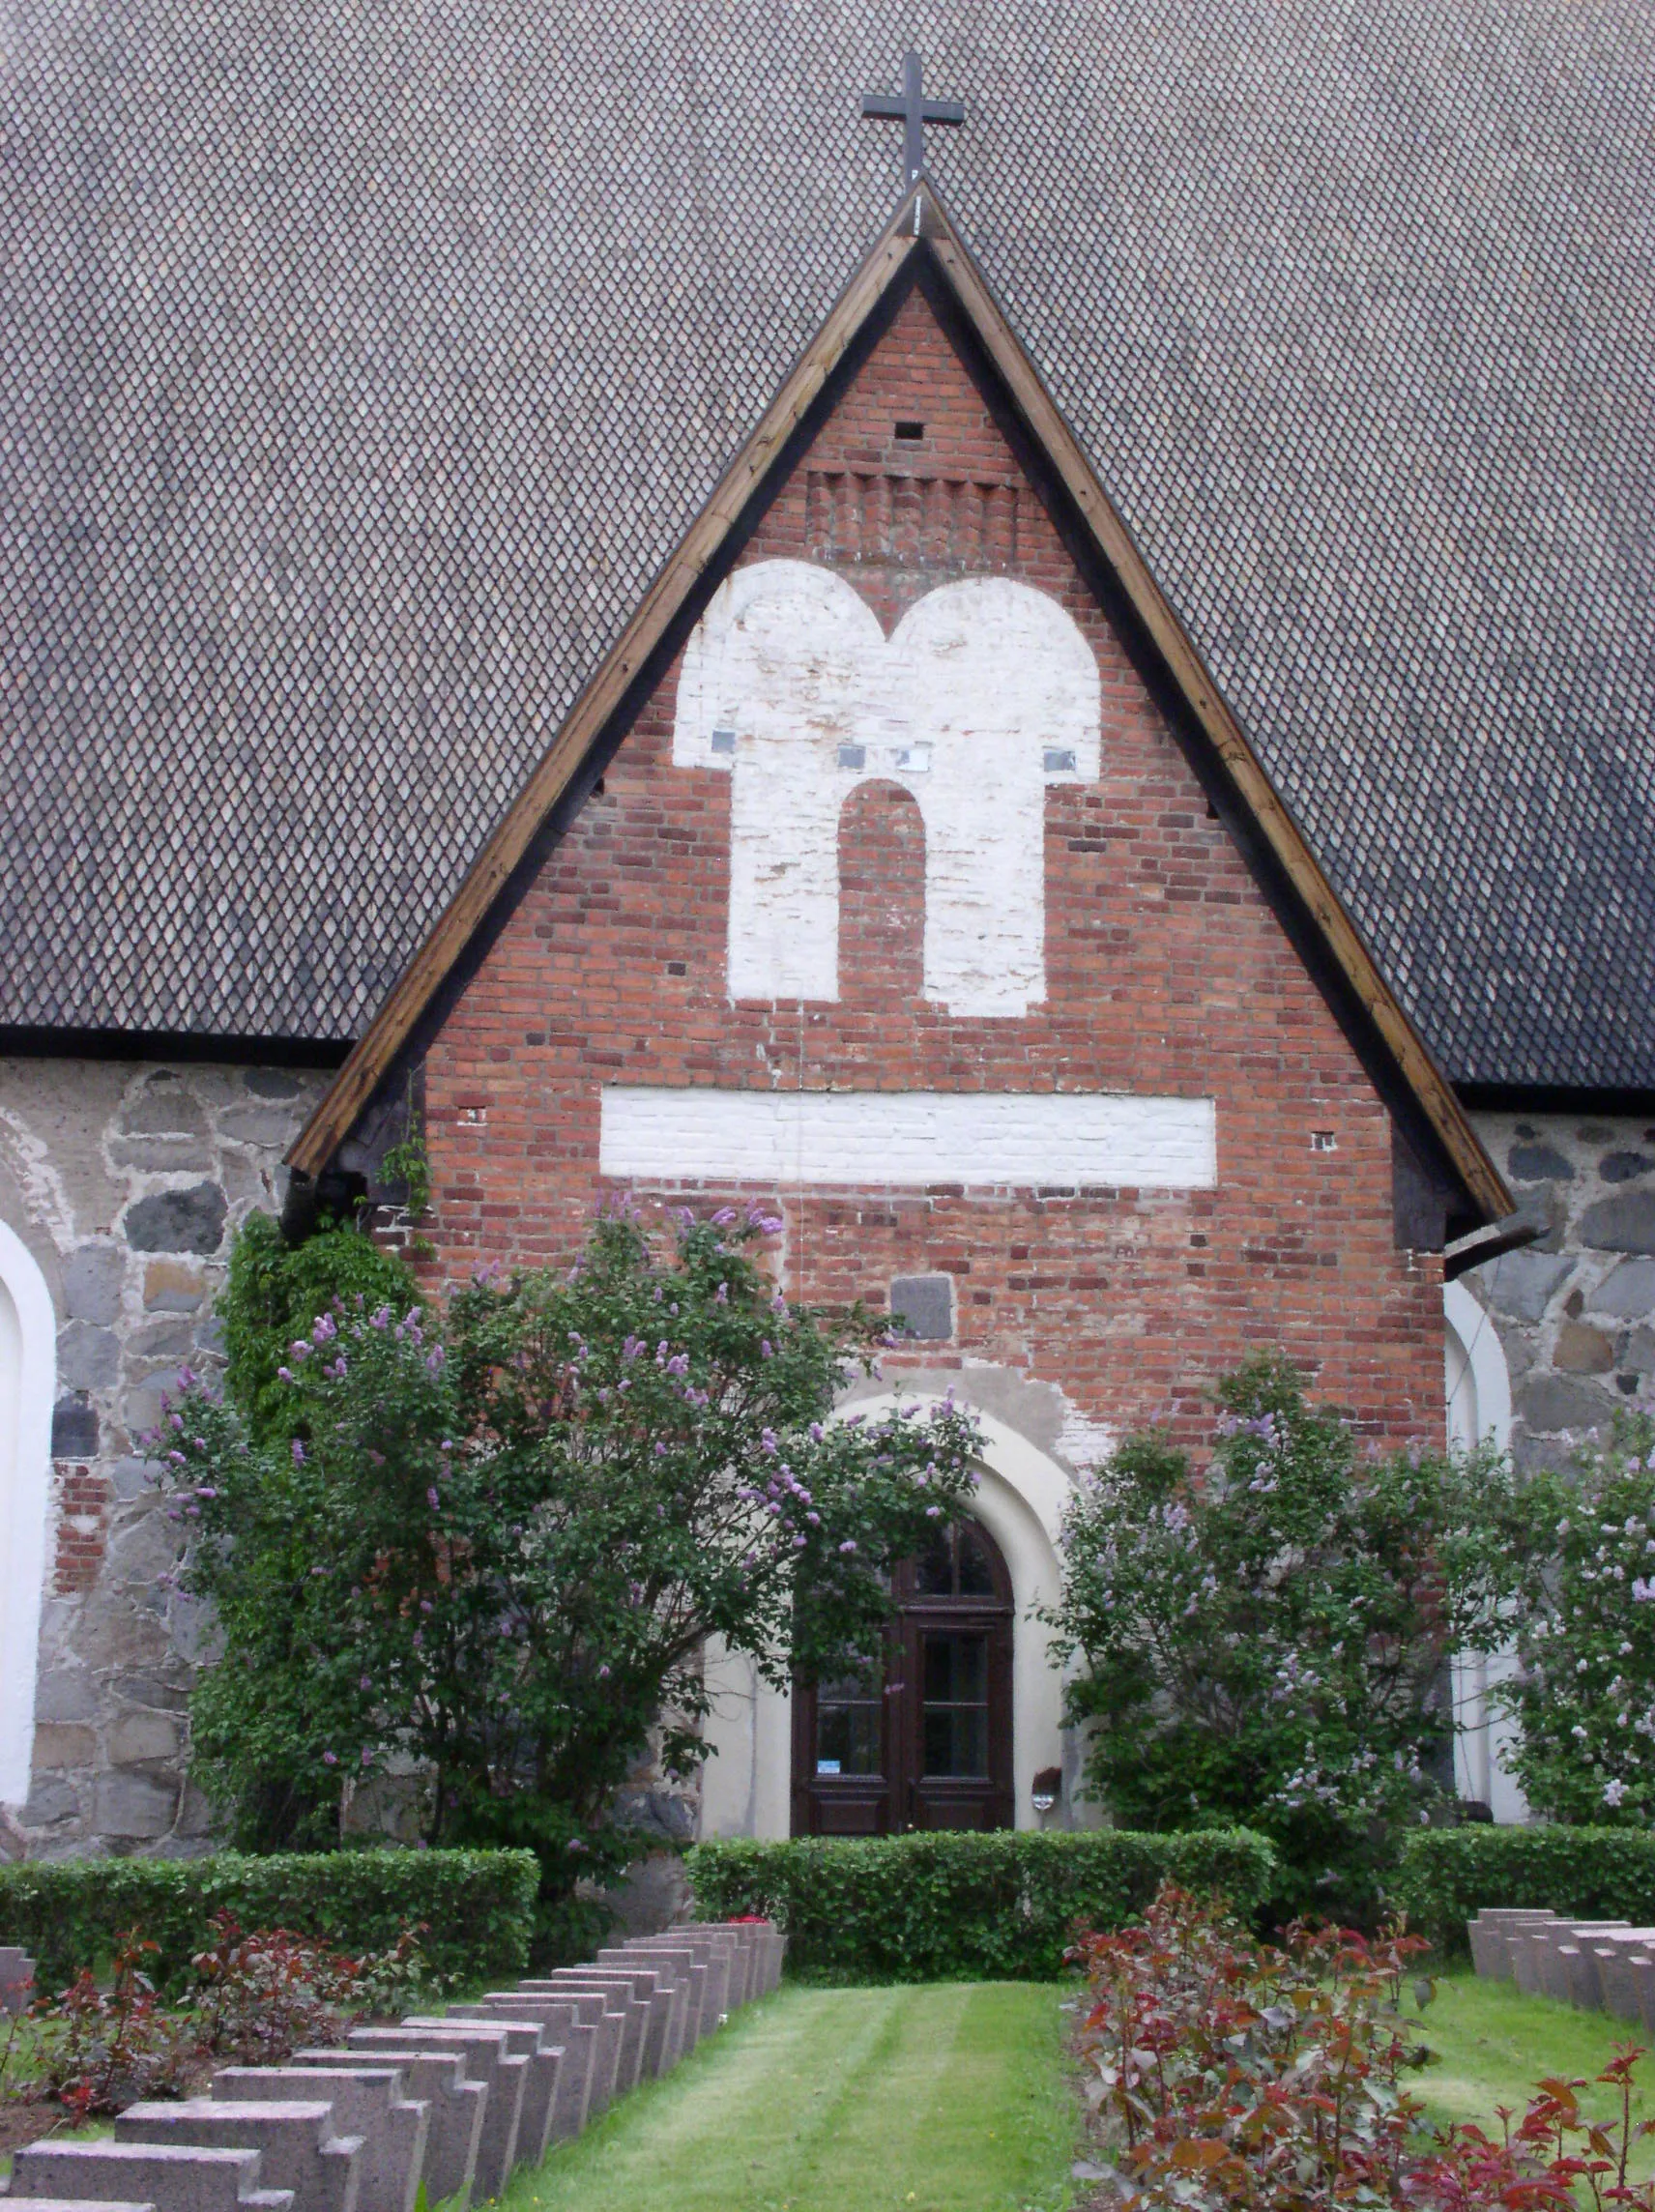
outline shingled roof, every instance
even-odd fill
[[[1651,804],[1655,37],[1643,9],[1590,0],[1093,0],[894,7],[882,0],[673,0],[630,10],[541,0],[35,0],[15,10],[8,73],[3,738],[0,1021],[336,1040],[359,1033],[887,216],[899,190],[895,128],[860,121],[856,99],[917,44],[934,89],[968,101],[967,129],[935,135],[932,167],[1005,309],[1405,1004],[1457,1081],[1655,1089],[1655,810]]]

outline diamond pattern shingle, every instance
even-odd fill
[[[916,44],[935,92],[969,102],[967,129],[932,134],[934,173],[986,273],[1404,1002],[1460,1080],[1655,1086],[1651,361],[1655,361],[1655,29],[1631,0],[14,0],[8,47],[0,375],[0,731],[7,800],[0,879],[0,1020],[341,1039],[362,1027],[896,200],[898,131],[856,112]]]

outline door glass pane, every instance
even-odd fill
[[[882,1700],[879,1683],[850,1678],[821,1685],[817,1699],[816,1746],[815,1770],[818,1776],[877,1775],[882,1771]]]
[[[922,1636],[923,1698],[921,1742],[924,1774],[938,1777],[987,1778],[987,1640],[985,1636],[935,1633]]]
[[[953,1562],[950,1543],[945,1535],[938,1534],[933,1537],[916,1560],[915,1581],[916,1594],[923,1596],[948,1596],[953,1594]]]
[[[924,1636],[924,1697],[927,1703],[934,1702],[986,1703],[986,1640],[985,1636],[935,1633]]]
[[[993,1597],[995,1593],[993,1575],[986,1551],[974,1528],[966,1523],[958,1533],[958,1588],[961,1596]]]
[[[968,1708],[927,1706],[924,1715],[923,1769],[926,1779],[952,1778],[984,1779],[988,1776],[986,1712]]]

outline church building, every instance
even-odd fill
[[[1065,1499],[1126,1433],[1156,1423],[1200,1452],[1222,1374],[1278,1348],[1379,1447],[1493,1437],[1534,1465],[1649,1391],[1655,1372],[1655,1156],[1648,491],[1647,241],[1628,223],[1650,47],[1608,8],[1139,11],[1020,6],[991,27],[929,11],[667,8],[591,22],[531,7],[301,13],[271,45],[192,44],[188,0],[144,0],[135,17],[38,15],[8,70],[26,162],[12,216],[27,237],[4,465],[11,509],[0,715],[15,794],[0,872],[10,957],[0,982],[0,1785],[13,1848],[195,1851],[211,1825],[188,1780],[183,1710],[205,1630],[165,1582],[173,1551],[135,1446],[179,1361],[215,1356],[212,1301],[238,1220],[366,1208],[384,1236],[410,1233],[387,1153],[417,1132],[432,1168],[417,1260],[437,1293],[481,1266],[566,1262],[600,1206],[764,1205],[788,1296],[888,1311],[897,1341],[847,1407],[953,1390],[985,1438],[974,1524],[901,1578],[899,1697],[846,1683],[784,1698],[715,1649],[713,1757],[695,1790],[647,1800],[662,1834],[852,1834],[1091,1819],[1036,1610],[1056,1595]],[[1467,1670],[1460,1793],[1521,1815]]]

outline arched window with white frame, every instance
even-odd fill
[[[20,1806],[29,1794],[33,1743],[38,1649],[46,1557],[52,1408],[55,1392],[56,1324],[49,1290],[37,1262],[15,1232],[0,1222],[0,1805]]]
[[[1487,1441],[1502,1451],[1509,1447],[1512,1412],[1509,1371],[1493,1316],[1461,1282],[1444,1285],[1446,1428],[1448,1444],[1467,1450]],[[1453,1662],[1453,1696],[1459,1730],[1455,1746],[1455,1782],[1459,1797],[1489,1806],[1497,1824],[1516,1824],[1528,1819],[1528,1805],[1501,1757],[1513,1739],[1512,1723],[1490,1709],[1490,1691],[1513,1664],[1510,1653],[1467,1655]]]

